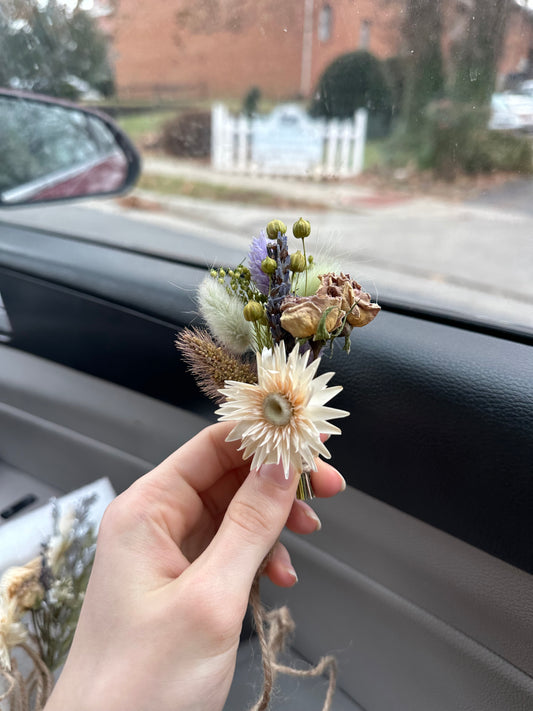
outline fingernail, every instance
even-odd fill
[[[293,568],[292,565],[288,566],[287,565],[286,572],[294,579],[294,583],[292,584],[296,584],[298,581],[298,577],[294,568]]]
[[[340,492],[345,491],[347,484],[345,478],[336,470],[337,473],[341,482],[341,487]]]
[[[315,531],[320,531],[322,527],[321,521],[320,520],[318,516],[314,510],[308,506],[306,506],[304,510],[305,515],[315,523]]]
[[[258,473],[260,477],[270,480],[281,488],[286,489],[290,488],[293,477],[293,473],[291,470],[289,477],[285,477],[284,470],[281,464],[266,464],[261,466]]]

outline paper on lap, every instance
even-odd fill
[[[39,554],[41,543],[47,539],[52,533],[52,508],[50,502],[45,505],[13,520],[3,525],[0,529],[0,574],[10,566],[23,565]],[[90,510],[90,518],[98,528],[100,521],[107,506],[115,497],[115,493],[109,479],[103,478],[61,497],[56,498],[62,513],[79,500],[96,493],[97,498]]]

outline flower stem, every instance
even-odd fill
[[[305,270],[305,296],[308,296],[307,289],[307,278],[308,264],[307,259],[305,242],[305,238],[302,238],[302,242],[303,254],[305,262],[306,269]]]
[[[311,482],[310,475],[309,471],[304,471],[301,475],[299,480],[296,495],[297,500],[310,500],[314,498],[314,494]]]

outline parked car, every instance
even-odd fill
[[[492,95],[491,104],[491,117],[489,123],[489,128],[495,130],[507,130],[528,132],[533,131],[533,97],[526,94],[516,93],[497,93]]]
[[[533,96],[533,80],[529,79],[520,83],[519,88],[518,86],[519,93],[531,96]]]

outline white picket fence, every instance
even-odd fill
[[[212,109],[212,132],[211,155],[214,170],[262,175],[334,176],[345,177],[358,175],[363,169],[367,122],[367,110],[359,109],[352,120],[341,121],[335,120],[328,121],[311,119],[297,106],[291,104],[279,106],[267,117],[232,116],[223,104],[215,104]]]

